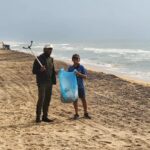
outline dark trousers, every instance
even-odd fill
[[[40,117],[41,115],[42,110],[43,112],[43,118],[49,117],[48,116],[48,109],[50,104],[52,92],[52,84],[50,83],[44,83],[46,84],[42,84],[38,85],[38,98],[36,112],[37,117]]]

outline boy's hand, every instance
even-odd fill
[[[77,71],[74,73],[78,76],[81,76],[81,73]]]
[[[86,79],[87,77],[87,75],[85,75],[77,71],[75,71],[76,76],[79,77]]]
[[[41,67],[40,71],[42,72],[46,71],[46,69],[44,65],[43,67]]]

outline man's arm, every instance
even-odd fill
[[[53,72],[52,77],[53,83],[55,86],[57,81],[56,80],[56,75],[58,74],[56,70],[55,69],[55,65],[53,65]]]
[[[45,66],[41,67],[37,61],[36,59],[33,64],[33,66],[32,73],[35,74],[39,74],[45,71],[46,71],[46,70]]]

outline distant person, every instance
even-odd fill
[[[76,70],[75,72],[77,77],[78,89],[78,95],[82,102],[84,111],[84,117],[87,119],[91,119],[91,118],[88,113],[87,111],[87,107],[86,96],[85,92],[84,79],[88,78],[87,77],[87,72],[83,65],[80,64],[80,56],[78,54],[74,54],[72,57],[73,65],[68,68],[68,71],[71,72],[75,70]],[[79,119],[78,108],[78,100],[73,103],[75,111],[74,119],[77,120],[75,119]]]
[[[33,74],[37,75],[36,76],[36,78],[38,89],[38,98],[36,110],[36,122],[39,123],[42,121],[46,122],[50,122],[54,121],[50,119],[48,117],[48,110],[51,99],[52,91],[53,84],[56,84],[56,76],[54,64],[53,57],[52,59],[51,55],[53,48],[51,45],[46,45],[43,50],[44,52],[38,58],[42,64],[44,66],[42,67],[40,66],[37,60],[34,61],[33,68]],[[41,114],[43,111],[42,120],[41,118]]]

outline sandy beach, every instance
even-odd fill
[[[37,98],[37,89],[35,77],[32,73],[32,66],[34,57],[28,54],[12,51],[0,50],[0,123],[0,150],[150,150],[150,86],[132,82],[120,78],[114,75],[108,74],[101,72],[88,71],[89,73],[88,79],[86,83],[87,98],[89,110],[93,120],[87,120],[81,117],[78,121],[74,121],[70,119],[74,115],[74,110],[72,104],[64,104],[60,102],[59,82],[53,89],[53,93],[51,105],[49,111],[49,116],[55,119],[54,123],[47,123],[35,124],[35,110]],[[67,67],[66,63],[59,61],[55,61],[57,70],[63,67]],[[80,115],[83,116],[82,106],[80,102]]]

